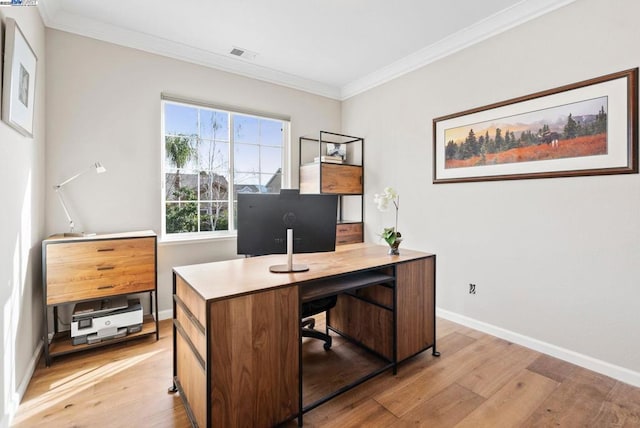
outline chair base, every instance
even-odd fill
[[[315,325],[315,318],[307,318],[302,321],[301,326],[302,337],[308,337],[317,339],[321,340],[325,342],[323,346],[325,350],[329,350],[332,345],[332,337],[328,334],[319,331],[314,329]]]

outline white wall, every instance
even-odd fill
[[[393,222],[392,215],[376,212],[372,194],[391,184],[401,195],[400,225],[405,241],[401,246],[437,253],[437,303],[441,314],[485,328],[633,383],[640,385],[640,300],[637,293],[640,274],[640,175],[623,175],[433,185],[432,118],[639,66],[640,60],[638,23],[640,3],[634,0],[611,2],[582,0],[343,102],[343,132],[366,137],[366,234],[369,241],[378,240],[374,235]],[[468,283],[477,283],[477,295],[468,294]]]
[[[162,142],[160,124],[160,97],[162,93],[243,109],[268,112],[291,117],[291,138],[294,148],[292,157],[297,163],[297,144],[299,135],[316,134],[320,130],[340,130],[340,102],[271,84],[63,32],[48,29],[46,34],[48,58],[47,85],[47,188],[98,160],[107,168],[107,173],[86,175],[64,188],[78,231],[106,232],[149,229],[160,232],[161,219],[160,204],[160,150]],[[193,244],[163,245],[158,247],[159,295],[160,311],[171,310],[171,267],[235,257],[235,240]],[[47,233],[66,231],[66,220],[53,191],[47,191]],[[297,165],[294,176],[297,185]]]
[[[35,89],[33,138],[24,137],[4,122],[0,122],[0,180],[3,184],[0,220],[0,339],[2,344],[0,352],[0,427],[8,426],[10,416],[17,407],[20,398],[26,388],[36,362],[32,357],[41,340],[42,307],[40,242],[44,236],[45,79],[45,30],[36,7],[5,7],[0,9],[3,34],[5,18],[10,17],[16,21],[38,58]]]
[[[479,322],[589,358],[637,376],[640,371],[640,319],[635,288],[640,272],[639,175],[628,175],[483,183],[432,185],[431,120],[435,117],[636,66],[639,62],[636,22],[640,7],[634,0],[620,0],[614,8],[596,0],[580,0],[564,8],[341,103],[306,93],[58,31],[44,29],[35,8],[3,8],[0,17],[15,16],[39,57],[34,139],[26,139],[0,122],[0,171],[5,185],[3,220],[0,224],[0,303],[2,307],[2,425],[6,421],[41,335],[40,240],[48,234],[64,231],[67,223],[50,186],[99,159],[108,169],[107,174],[87,176],[65,189],[79,230],[110,232],[160,228],[160,96],[162,92],[221,104],[291,116],[294,147],[298,136],[328,129],[366,137],[366,240],[377,241],[375,234],[393,221],[392,215],[375,212],[371,195],[389,184],[401,191],[400,228],[406,238],[402,246],[438,253],[438,305],[444,313]],[[158,247],[160,310],[171,309],[171,266],[235,257],[235,240]],[[476,296],[466,294],[470,281],[479,286]],[[44,160],[45,86],[47,154]]]

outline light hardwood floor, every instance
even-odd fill
[[[448,321],[437,319],[437,345],[442,357],[434,358],[429,350],[402,364],[396,376],[387,372],[303,415],[305,427],[500,427],[640,427],[640,390],[607,377]],[[178,394],[167,394],[172,375],[171,320],[161,321],[160,340],[144,339],[55,359],[50,369],[41,361],[31,381],[12,425],[16,427],[186,427],[190,425]],[[337,337],[331,351],[325,352],[318,340],[305,339],[304,356],[308,369],[305,375],[305,403],[322,393],[327,381],[339,382],[354,371],[341,369],[345,360],[356,362],[355,367],[364,367],[369,360]],[[296,427],[293,420],[285,427]]]

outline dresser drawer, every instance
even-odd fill
[[[180,276],[176,275],[176,295],[190,310],[193,315],[203,327],[207,327],[206,312],[206,308],[204,300],[183,280]]]
[[[155,271],[152,266],[151,268],[139,273],[126,273],[120,272],[116,275],[105,275],[101,277],[71,281],[63,279],[57,282],[47,280],[47,303],[48,305],[81,300],[95,299],[122,294],[129,294],[147,291],[154,291],[155,287]]]
[[[337,224],[336,229],[336,244],[340,245],[363,242],[363,223],[346,223],[344,224]]]
[[[47,282],[48,286],[61,283],[89,281],[104,278],[114,278],[123,275],[127,276],[140,275],[154,271],[155,263],[155,258],[152,254],[136,258],[106,258],[102,260],[96,259],[54,264],[47,266]]]
[[[108,264],[121,259],[136,259],[140,257],[149,256],[155,259],[155,238],[149,237],[147,238],[100,240],[81,242],[73,242],[51,243],[46,246],[46,259],[48,267],[59,264],[80,263]]]
[[[130,239],[100,240],[81,242],[50,243],[46,247],[46,304],[55,304],[81,300],[95,299],[120,294],[127,294],[154,290],[156,281],[155,238],[136,238]]]
[[[179,324],[184,330],[187,337],[189,337],[201,359],[205,361],[207,357],[206,350],[206,340],[204,328],[197,319],[195,319],[194,315],[190,313],[188,309],[183,307],[183,303],[180,299],[176,307],[176,319]]]
[[[363,170],[362,166],[347,165],[323,163],[321,164],[322,172],[321,193],[346,194],[361,194],[363,191],[363,182],[362,178]]]
[[[322,163],[305,165],[300,168],[300,193],[320,193],[356,195],[363,193],[363,166],[340,164]]]
[[[195,419],[199,427],[206,427],[207,417],[207,375],[200,359],[199,360],[191,347],[180,331],[175,337],[175,352],[177,363],[176,371],[177,378],[182,390],[183,398],[188,404]]]

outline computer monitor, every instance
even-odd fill
[[[303,253],[335,251],[338,195],[314,194],[300,194],[298,189],[284,189],[279,193],[239,193],[237,209],[237,253],[248,255],[288,254],[288,264],[273,266],[269,270],[279,273],[309,270],[306,265],[292,265],[292,253]]]

